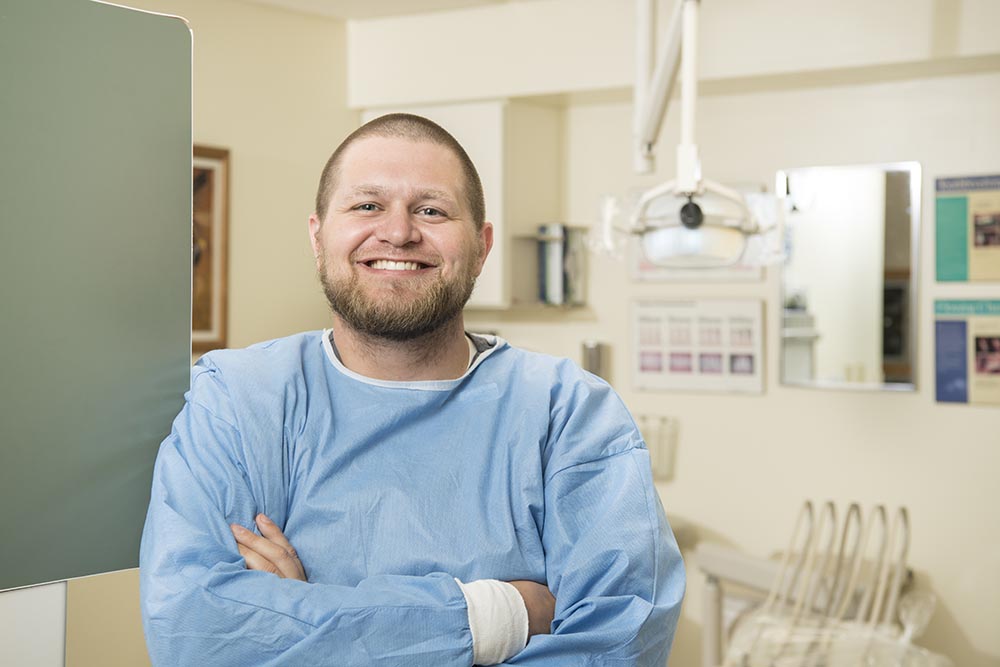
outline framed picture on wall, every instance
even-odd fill
[[[226,346],[227,318],[228,215],[229,211],[229,151],[225,149],[195,145],[193,151],[193,256],[192,307],[192,352],[204,352]]]

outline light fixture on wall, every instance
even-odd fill
[[[694,138],[697,74],[696,61],[699,0],[678,0],[655,71],[650,71],[655,42],[655,0],[636,0],[636,79],[634,97],[634,170],[639,173],[650,173],[654,165],[653,150],[680,65],[680,140],[676,150],[676,173],[674,179],[643,192],[633,206],[625,227],[616,224],[620,208],[616,201],[606,201],[603,208],[599,246],[612,253],[617,246],[616,234],[639,235],[644,253],[649,261],[662,266],[682,268],[715,268],[739,263],[750,264],[771,263],[780,258],[780,229],[765,240],[764,235],[780,227],[779,207],[750,207],[747,197],[739,191],[702,177],[700,161]]]

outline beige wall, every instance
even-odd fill
[[[65,667],[143,667],[150,664],[144,641],[138,594],[139,586],[138,568],[68,581],[66,591]]]
[[[319,173],[333,148],[357,124],[358,114],[346,108],[346,28],[344,23],[232,0],[132,0],[131,6],[185,16],[194,30],[194,141],[230,149],[231,177],[229,304],[229,346],[241,346],[298,331],[325,326],[328,318],[309,249],[306,222],[312,206]]]
[[[484,98],[586,91],[631,85],[634,79],[634,2],[629,0],[539,0],[489,5],[479,8],[406,17],[352,22],[349,31],[349,103],[362,108]],[[934,57],[980,57],[998,54],[993,28],[1000,19],[1000,3],[990,0],[840,0],[836,2],[772,0],[715,0],[702,3],[698,68],[703,77],[714,80],[792,74],[814,76],[816,72],[874,66],[907,66]],[[674,0],[658,0],[660,25],[665,28]],[[412,35],[429,35],[433,38],[415,50]]]
[[[700,537],[730,544],[757,555],[768,555],[786,544],[799,503],[805,499],[909,506],[914,527],[910,560],[920,588],[934,590],[941,601],[922,644],[950,655],[962,667],[1000,666],[1000,638],[994,630],[1000,613],[1000,490],[994,479],[1000,467],[1000,414],[996,408],[935,404],[933,381],[933,298],[997,298],[997,285],[938,286],[933,278],[933,180],[939,176],[997,172],[1000,163],[1000,56],[981,24],[989,15],[997,19],[998,4],[974,0],[947,2],[830,3],[720,0],[703,4],[703,78],[697,132],[706,177],[719,181],[771,185],[777,169],[801,166],[918,160],[923,166],[923,229],[921,241],[918,392],[901,394],[794,389],[778,384],[778,273],[773,270],[758,284],[637,284],[629,280],[626,265],[603,257],[591,258],[589,309],[567,313],[469,313],[470,328],[496,330],[516,344],[580,360],[580,342],[593,338],[611,345],[612,379],[635,414],[666,415],[679,419],[679,443],[674,480],[658,485],[668,512],[691,523]],[[632,2],[541,0],[537,2],[436,15],[432,25],[456,40],[426,53],[411,53],[402,69],[398,55],[409,46],[401,36],[432,26],[430,17],[351,23],[349,29],[351,103],[364,106],[567,92],[564,214],[573,225],[595,221],[601,194],[623,194],[670,178],[678,124],[676,107],[670,110],[660,144],[660,168],[655,176],[637,177],[630,172],[630,113]],[[634,391],[629,376],[629,306],[635,299],[762,298],[767,304],[766,392],[760,397]],[[701,579],[693,559],[689,561],[689,590],[672,665],[699,665]],[[434,79],[418,89],[412,83],[420,71],[435,71]],[[463,51],[463,58],[444,58],[448,46]]]

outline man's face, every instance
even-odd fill
[[[369,137],[354,142],[343,155],[325,219],[310,218],[310,236],[320,278],[332,309],[351,328],[369,335],[392,340],[408,340],[439,329],[460,315],[492,244],[492,226],[487,222],[477,233],[464,194],[463,170],[457,158],[447,149],[434,143],[391,137]]]

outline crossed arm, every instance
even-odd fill
[[[237,543],[238,551],[245,560],[247,569],[270,573],[280,578],[308,582],[304,567],[295,549],[277,525],[264,514],[258,514],[255,520],[260,536],[238,524],[232,524],[230,528]],[[555,599],[545,585],[527,580],[516,580],[509,582],[520,595],[528,616],[528,637],[549,633],[555,610]]]
[[[440,572],[421,576],[373,575],[353,586],[306,583],[304,567],[276,525],[257,519],[259,534],[231,527],[241,516],[256,517],[256,503],[243,475],[224,461],[183,460],[169,443],[161,452],[144,539],[141,570],[144,625],[154,666],[190,664],[237,665],[399,665],[468,666],[474,662],[468,605],[453,577]],[[585,463],[559,473],[546,486],[546,522],[543,539],[546,556],[546,586],[530,582],[512,582],[525,601],[532,638],[526,647],[503,664],[527,667],[662,666],[669,648],[683,590],[683,570],[668,532],[653,539],[636,535],[648,530],[649,499],[631,490],[638,453],[625,452],[608,462]],[[193,472],[207,467],[227,471],[224,478],[207,487]],[[588,498],[586,513],[560,511],[560,503],[578,503]],[[214,505],[222,509],[217,515],[207,510]],[[618,496],[605,493],[610,486]]]

